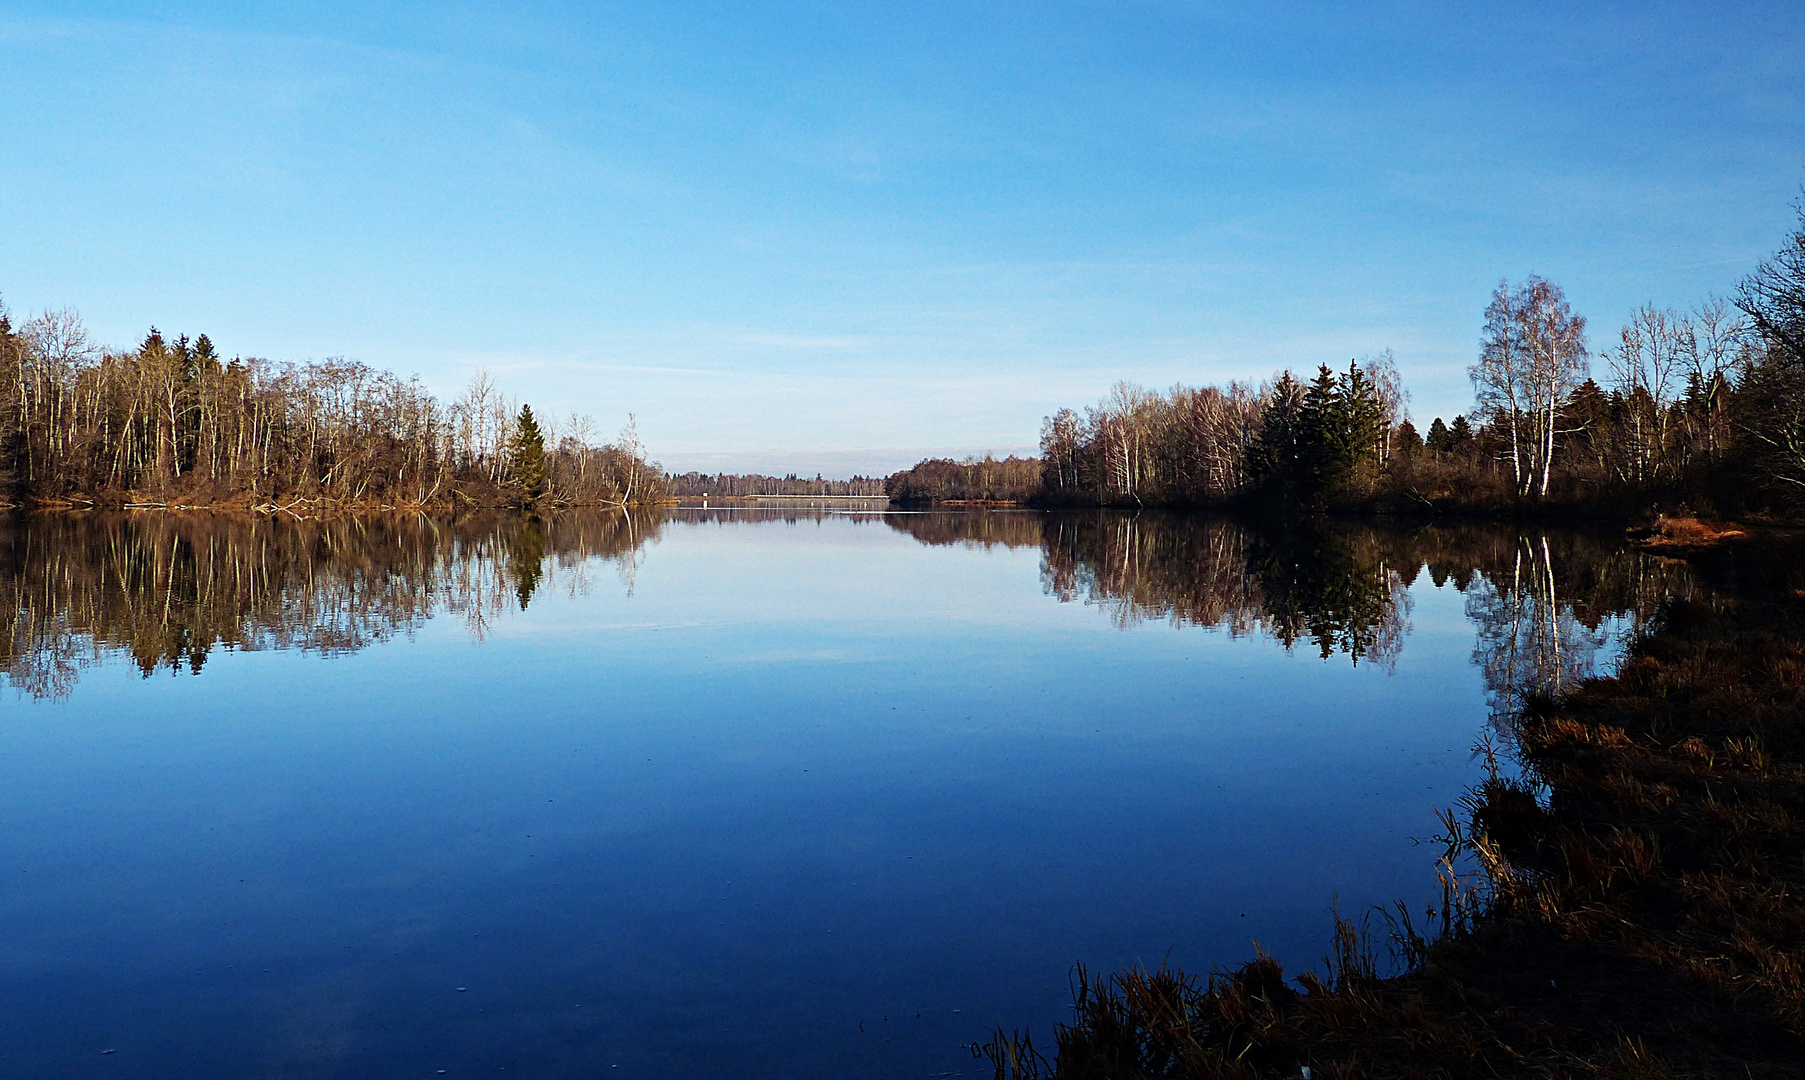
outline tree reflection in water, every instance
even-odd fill
[[[1044,587],[1051,596],[1101,607],[1119,627],[1150,620],[1269,636],[1289,649],[1307,640],[1324,659],[1337,654],[1390,669],[1410,631],[1411,585],[1426,571],[1437,588],[1450,582],[1465,594],[1465,612],[1477,630],[1474,661],[1483,673],[1495,716],[1514,716],[1528,697],[1555,694],[1592,671],[1613,622],[1638,627],[1670,596],[1692,596],[1696,588],[1684,565],[1628,548],[1611,534],[1498,525],[1390,526],[1317,521],[1254,522],[1222,517],[1100,513],[1079,515],[927,514],[889,518],[893,526],[927,543],[1040,544]]]
[[[1151,619],[1224,629],[1234,636],[1263,633],[1290,648],[1301,640],[1311,640],[1325,658],[1342,651],[1355,661],[1393,662],[1408,630],[1409,601],[1402,580],[1383,556],[1362,559],[1347,532],[1294,524],[1280,531],[1261,532],[1224,518],[1189,519],[1164,516],[1090,515],[1050,518],[1047,525],[1041,576],[1048,592],[1065,601],[1079,600],[1104,608],[1119,627]]]
[[[536,519],[502,513],[448,519],[401,515],[309,521],[152,513],[18,516],[0,520],[0,590],[13,617],[0,624],[0,661],[12,686],[35,698],[69,694],[83,668],[123,652],[146,674],[162,668],[200,671],[213,649],[302,649],[332,656],[413,632],[436,613],[454,613],[479,640],[507,610],[524,609],[539,589],[586,593],[597,565],[609,561],[631,592],[640,548],[670,525],[671,516],[588,511]],[[1498,716],[1513,715],[1528,696],[1554,693],[1592,671],[1613,619],[1639,625],[1669,596],[1694,591],[1684,567],[1625,547],[1612,536],[1497,526],[1389,527],[1318,522],[1258,523],[1221,517],[1116,513],[931,512],[839,515],[883,523],[926,544],[1040,550],[1042,585],[1052,597],[1098,606],[1119,627],[1152,620],[1270,637],[1289,649],[1306,641],[1321,656],[1392,667],[1411,629],[1411,586],[1423,572],[1466,593],[1465,612],[1478,629],[1475,655]],[[675,511],[686,526],[732,528],[759,522],[807,523],[830,516],[817,509]]]
[[[452,612],[480,639],[504,610],[525,607],[535,591],[552,585],[574,593],[588,591],[593,558],[612,560],[631,588],[636,549],[657,532],[662,520],[616,512],[567,513],[542,521],[517,515],[489,514],[451,520],[420,516],[348,517],[321,521],[178,514],[68,514],[17,516],[0,521],[0,593],[13,617],[0,623],[0,660],[10,685],[33,698],[59,698],[71,692],[83,668],[124,652],[146,676],[161,668],[199,672],[214,649],[298,649],[336,656],[415,631],[435,613]]]

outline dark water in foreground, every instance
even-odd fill
[[[1216,519],[1009,514],[758,515],[680,510],[663,517],[257,523],[161,516],[41,518],[0,523],[0,588],[16,618],[0,635],[9,688],[0,695],[0,1057],[5,1075],[81,1077],[689,1077],[980,1076],[964,1046],[993,1028],[1063,1018],[1069,965],[1177,962],[1196,971],[1246,958],[1256,938],[1295,970],[1324,953],[1332,898],[1346,911],[1432,891],[1435,815],[1481,774],[1472,749],[1520,692],[1556,687],[1609,662],[1626,629],[1685,581],[1678,570],[1585,535],[1489,529],[1269,531]]]

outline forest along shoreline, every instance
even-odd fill
[[[1264,382],[1152,390],[1120,381],[1102,401],[1081,411],[1061,408],[1043,420],[1038,458],[928,459],[885,480],[885,493],[903,504],[971,500],[1076,507],[1259,507],[1286,511],[1544,519],[1634,520],[1656,511],[1734,520],[1794,520],[1805,508],[1805,205],[1801,199],[1798,226],[1772,258],[1753,268],[1728,299],[1709,295],[1685,312],[1645,303],[1594,353],[1585,316],[1575,311],[1558,283],[1535,276],[1499,283],[1483,311],[1469,412],[1419,428],[1409,415],[1409,394],[1390,350],[1302,374],[1283,369]]]
[[[1805,198],[1796,231],[1739,284],[1733,303],[1710,297],[1687,313],[1643,305],[1605,351],[1606,383],[1592,379],[1585,323],[1556,284],[1538,277],[1498,285],[1487,308],[1472,379],[1474,412],[1419,434],[1404,412],[1405,392],[1389,353],[1319,370],[1307,383],[1286,370],[1265,384],[1148,391],[1125,382],[1083,415],[1062,409],[1044,421],[1038,486],[1013,485],[1010,462],[927,462],[892,478],[886,489],[909,499],[1014,497],[1054,506],[1278,506],[1306,512],[1644,520],[1629,542],[1691,563],[1709,599],[1670,600],[1630,646],[1617,675],[1588,679],[1559,698],[1533,699],[1507,722],[1522,778],[1493,774],[1444,817],[1441,903],[1419,911],[1400,904],[1357,922],[1335,915],[1326,969],[1290,979],[1270,956],[1196,977],[1171,969],[1074,976],[1074,1015],[1037,1051],[1028,1033],[999,1033],[973,1051],[989,1058],[999,1079],[1124,1077],[1805,1076],[1805,626],[1805,535],[1773,526],[1805,515]],[[1402,972],[1382,978],[1380,949]]]
[[[441,402],[417,382],[343,358],[298,364],[220,355],[208,336],[167,338],[153,327],[136,349],[109,349],[94,343],[75,311],[46,311],[17,327],[0,304],[0,506],[44,509],[113,508],[226,509],[298,514],[321,511],[643,505],[664,497],[664,473],[646,458],[632,415],[616,440],[604,442],[590,416],[543,417],[505,395],[486,373],[477,373],[466,392],[450,403]]]
[[[1685,555],[1709,598],[1670,601],[1629,649],[1618,675],[1590,678],[1559,701],[1532,700],[1510,730],[1522,778],[1493,774],[1444,817],[1440,904],[1333,920],[1326,968],[1289,979],[1277,961],[1262,954],[1238,967],[1194,977],[1174,968],[1074,975],[1074,1016],[1036,1046],[1029,1032],[1005,1033],[973,1048],[1003,1078],[1056,1077],[1805,1076],[1805,624],[1805,535],[1774,530],[1706,537],[1675,530],[1642,541],[1654,550]]]

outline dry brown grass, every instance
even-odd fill
[[[1684,551],[1700,549],[1747,536],[1743,530],[1721,522],[1709,522],[1695,517],[1658,515],[1652,525],[1632,531],[1632,538],[1642,546],[1655,550]]]

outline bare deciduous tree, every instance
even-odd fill
[[[1366,359],[1359,365],[1372,385],[1374,396],[1380,408],[1382,422],[1380,443],[1374,448],[1378,462],[1382,465],[1389,460],[1392,450],[1392,436],[1399,426],[1409,420],[1408,402],[1410,395],[1397,368],[1393,351],[1388,348],[1382,352]]]
[[[1569,394],[1587,377],[1588,355],[1584,341],[1585,319],[1574,314],[1558,286],[1533,274],[1517,289],[1501,280],[1487,309],[1480,360],[1468,370],[1479,404],[1507,431],[1509,456],[1518,493],[1546,496],[1553,465],[1560,411]]]
[[[1625,399],[1624,421],[1629,437],[1626,458],[1630,481],[1644,486],[1660,479],[1669,462],[1672,445],[1671,419],[1682,385],[1688,356],[1697,349],[1694,327],[1686,316],[1646,304],[1639,308],[1621,331],[1619,345],[1607,354],[1615,386]]]

